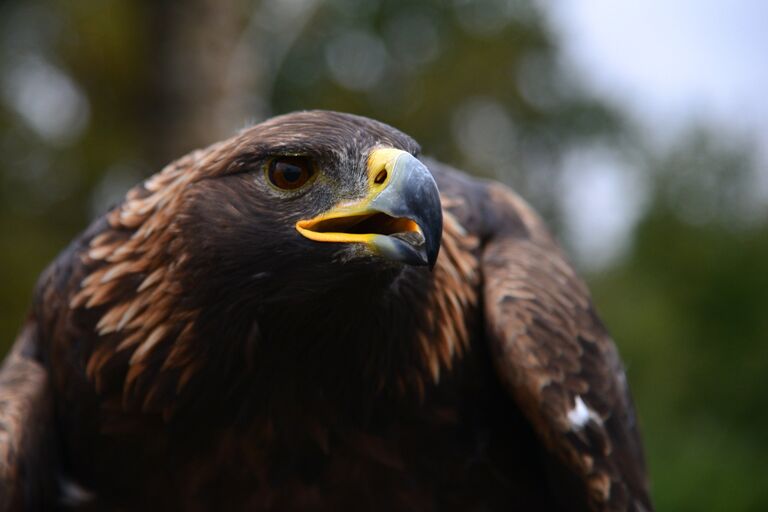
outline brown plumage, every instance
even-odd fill
[[[588,292],[534,212],[507,187],[470,178],[431,159],[413,159],[420,149],[412,139],[388,126],[365,118],[329,112],[303,112],[275,118],[181,159],[129,192],[122,203],[92,224],[42,275],[30,316],[0,374],[0,504],[10,510],[591,510],[651,510],[644,461],[630,394],[616,348],[595,313]],[[312,180],[293,191],[268,184],[273,161],[292,162],[311,162]],[[437,182],[443,214],[430,210],[432,183],[423,163]],[[368,205],[364,215],[349,213],[353,205]],[[395,155],[380,168],[374,155]],[[336,228],[344,240],[324,240]]]

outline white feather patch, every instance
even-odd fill
[[[575,405],[567,414],[567,418],[570,424],[572,430],[580,430],[591,420],[595,421],[596,423],[601,424],[602,420],[597,413],[586,405],[581,396],[577,395],[575,398]]]
[[[60,499],[62,504],[66,507],[78,507],[92,501],[95,497],[93,493],[80,485],[76,482],[67,478],[61,478],[60,483],[61,495]]]

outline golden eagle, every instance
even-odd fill
[[[419,154],[417,142],[388,125],[358,116],[311,110],[277,117],[180,159],[128,192],[125,198],[74,241],[41,276],[29,316],[0,373],[0,504],[4,510],[211,510],[290,511],[651,510],[645,466],[632,402],[617,349],[594,311],[588,291],[532,209],[505,186],[472,178]]]

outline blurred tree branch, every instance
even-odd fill
[[[243,0],[191,0],[184,2],[163,0],[148,2],[152,56],[150,80],[151,101],[151,115],[146,118],[147,149],[152,162],[158,166],[164,164],[194,148],[204,146],[229,135],[241,120],[243,113],[238,102],[246,96],[245,89],[251,85],[249,74],[240,66],[233,66],[232,62],[236,55],[240,64],[247,65],[247,57],[238,43],[243,32],[248,23],[249,3]]]

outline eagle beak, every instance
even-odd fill
[[[363,199],[350,203],[342,203],[315,218],[297,221],[296,228],[304,237],[318,242],[363,243],[385,258],[414,265],[427,265],[432,269],[438,256],[442,232],[442,209],[437,185],[427,168],[417,159],[407,152],[391,148],[378,148],[371,151],[367,162],[368,174],[368,193]]]

